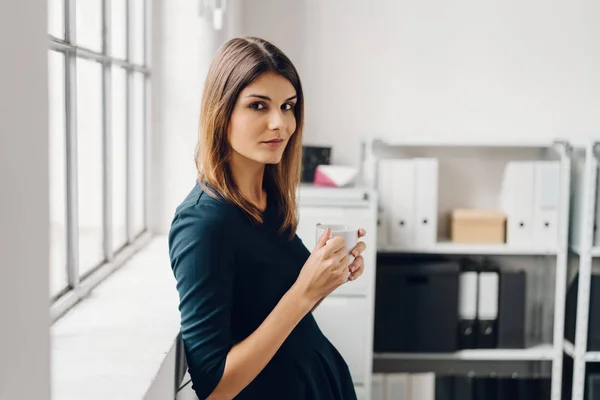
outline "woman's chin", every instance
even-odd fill
[[[270,154],[268,155],[263,155],[262,157],[258,157],[257,161],[258,161],[264,164],[276,164],[280,163],[282,158],[282,154]]]

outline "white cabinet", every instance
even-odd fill
[[[338,350],[348,365],[354,383],[364,384],[367,376],[372,372],[368,370],[370,353],[368,345],[369,331],[369,305],[366,298],[352,297],[331,296],[324,299],[313,313],[318,324],[324,334]]]
[[[348,365],[359,400],[371,400],[371,387],[373,344],[375,271],[378,232],[377,225],[377,196],[375,192],[354,188],[337,189],[311,187],[304,190],[299,202],[299,222],[297,234],[311,252],[316,244],[316,227],[317,223],[348,225],[358,228],[365,228],[367,235],[360,239],[368,246],[362,255],[365,262],[365,268],[363,274],[359,279],[345,283],[324,299],[313,313],[322,331],[340,353]]]
[[[367,245],[367,249],[362,255],[365,261],[365,268],[362,276],[358,279],[354,281],[350,281],[338,288],[333,294],[336,295],[366,295],[373,283],[375,263],[376,243],[374,239],[376,236],[376,229],[373,229],[375,216],[371,209],[364,207],[359,207],[305,206],[300,208],[300,218],[297,233],[300,238],[308,249],[312,251],[316,242],[316,226],[318,223],[325,224],[334,224],[349,225],[357,228],[362,228],[367,231],[367,235],[361,239]]]

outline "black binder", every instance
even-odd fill
[[[426,262],[410,265],[404,265],[381,263],[377,267],[375,307],[374,352],[453,352],[457,350],[458,298],[459,264],[455,262]]]
[[[500,273],[499,294],[498,321],[498,348],[525,348],[525,326],[526,294],[526,275],[524,271],[512,272],[504,271]]]

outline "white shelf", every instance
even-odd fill
[[[564,338],[563,348],[565,353],[572,358],[574,358],[574,345],[569,340],[565,339]]]
[[[588,362],[600,362],[600,352],[598,351],[590,351],[592,352],[587,352],[585,355],[585,360]]]
[[[433,147],[456,148],[464,147],[465,148],[496,148],[535,149],[545,149],[553,146],[553,142],[543,141],[520,141],[510,140],[480,141],[474,140],[462,141],[458,140],[440,141],[439,139],[431,140],[420,140],[416,141],[406,140],[395,140],[377,139],[373,141],[373,145],[407,147]]]
[[[463,350],[452,353],[374,353],[374,358],[382,360],[439,360],[492,361],[553,361],[553,349],[551,345],[539,345],[530,348],[522,349],[477,349]]]
[[[383,246],[377,249],[381,253],[404,253],[427,254],[463,254],[467,255],[471,254],[476,255],[529,255],[533,256],[540,255],[557,255],[557,248],[548,248],[536,246],[519,246],[504,244],[466,244],[447,242],[439,242],[430,246],[399,247],[389,246]]]
[[[600,246],[593,246],[590,250],[590,256],[593,258],[599,258],[600,256]],[[579,256],[581,256],[581,251],[580,246],[576,245],[571,245],[570,247],[572,252],[578,255]]]

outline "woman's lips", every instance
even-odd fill
[[[273,139],[268,141],[262,142],[262,143],[270,147],[271,148],[277,148],[281,146],[284,142],[284,140],[282,139]]]

